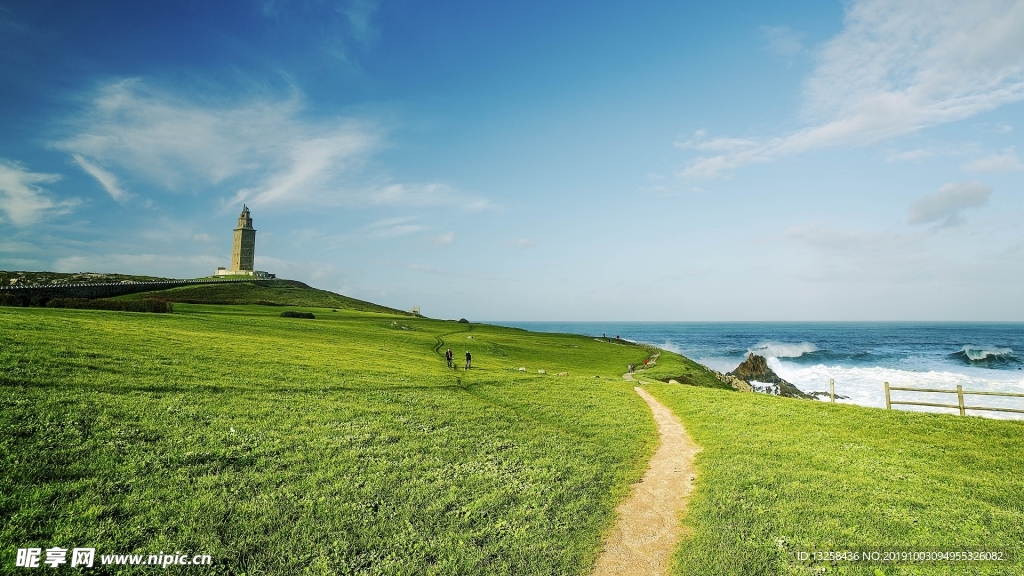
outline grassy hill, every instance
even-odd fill
[[[116,298],[126,300],[153,298],[178,303],[205,304],[253,304],[277,306],[296,306],[329,308],[406,315],[410,313],[351,298],[325,290],[313,288],[301,282],[290,280],[273,280],[269,281],[252,282],[226,281],[222,283],[196,284],[162,290],[138,293]]]
[[[172,314],[0,307],[0,566],[11,566],[18,546],[97,546],[97,553],[155,553],[168,550],[212,554],[215,573],[280,574],[588,574],[617,503],[641,475],[658,439],[648,408],[621,377],[627,363],[641,364],[649,349],[584,338],[348,309],[290,307],[315,313],[316,320],[280,318],[281,307],[177,303]],[[685,521],[692,533],[677,552],[674,574],[1024,574],[1024,459],[1020,452],[1024,423],[869,409],[654,382],[648,388],[678,415],[703,450],[698,457],[699,484]],[[1007,564],[803,565],[790,552],[854,547],[923,549],[999,547],[1017,556]],[[664,351],[651,375],[702,377],[700,366]],[[449,370],[441,355],[446,347],[474,354],[474,370]]]
[[[179,550],[210,553],[222,572],[257,574],[582,574],[592,563],[616,502],[640,476],[657,437],[645,405],[619,377],[627,363],[642,361],[646,350],[595,342],[591,339],[347,310],[314,309],[317,320],[280,318],[280,307],[178,305],[174,315],[0,307],[0,563],[12,567],[15,547],[94,545],[108,552]],[[474,370],[447,370],[437,347],[474,351]]]

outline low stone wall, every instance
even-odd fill
[[[24,286],[0,286],[0,303],[10,305],[21,306],[38,305],[54,298],[103,298],[164,289],[193,284],[236,282],[264,282],[271,281],[252,278],[242,279],[199,279],[145,282],[91,283],[38,285]]]

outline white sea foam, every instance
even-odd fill
[[[990,346],[986,346],[964,345],[960,351],[972,361],[979,361],[989,357],[1004,356],[1013,355],[1013,350],[1009,348]]]
[[[658,345],[659,348],[678,354],[682,354],[681,348],[667,340],[663,343]]]
[[[771,358],[767,361],[770,368],[782,378],[792,383],[805,392],[829,391],[829,378],[835,379],[836,394],[850,398],[836,401],[866,406],[885,407],[884,381],[895,387],[910,387],[955,390],[958,384],[967,392],[1003,392],[1024,393],[1024,377],[1017,371],[1000,371],[966,368],[961,372],[940,370],[916,371],[877,367],[862,367],[854,368],[822,365],[804,366]],[[968,394],[965,398],[965,404],[969,405],[1024,409],[1024,398],[1009,398],[986,396],[972,396]],[[957,404],[956,394],[943,394],[894,391],[891,395],[893,400],[903,400],[949,404]],[[1007,418],[1021,419],[1024,415],[1007,413],[977,411],[970,414],[996,418]],[[916,409],[934,411],[957,412],[953,410],[906,406],[899,409]]]
[[[806,353],[814,352],[818,350],[817,346],[809,342],[791,343],[772,341],[765,341],[755,345],[748,349],[748,352],[763,356],[767,358],[794,358],[799,357]]]

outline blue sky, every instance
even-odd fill
[[[308,2],[0,2],[0,269],[119,272],[178,277],[203,276],[230,262],[231,231],[243,202],[251,207],[257,233],[257,268],[356,297],[406,309],[418,305],[429,317],[504,320],[1024,320],[1024,158],[1024,2],[896,1],[630,4],[525,2],[520,3]]]

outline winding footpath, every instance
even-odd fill
[[[687,434],[682,424],[671,411],[638,386],[633,389],[646,401],[652,411],[659,433],[659,446],[649,462],[649,466],[640,482],[633,485],[631,493],[616,509],[616,523],[606,540],[595,565],[593,576],[639,576],[668,575],[671,556],[682,534],[681,517],[685,511],[696,480],[693,458],[700,449]],[[624,379],[635,381],[632,374],[623,374]]]

